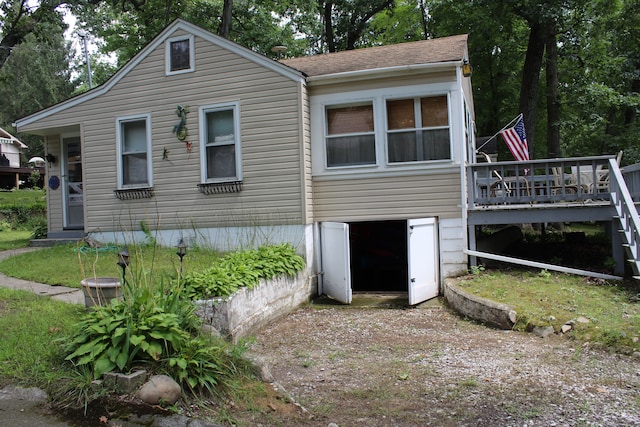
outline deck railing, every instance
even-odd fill
[[[535,160],[524,162],[513,161],[507,162],[489,162],[477,163],[467,166],[468,191],[468,204],[470,209],[481,208],[492,206],[542,203],[553,204],[573,202],[610,201],[610,160],[615,156],[599,156],[595,157],[583,157]]]

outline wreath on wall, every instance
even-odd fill
[[[177,105],[176,111],[176,115],[181,119],[173,128],[173,132],[176,136],[179,141],[184,142],[188,153],[191,153],[192,148],[192,144],[187,139],[189,134],[187,126],[187,115],[189,112],[189,106]],[[167,153],[169,152],[165,150]]]

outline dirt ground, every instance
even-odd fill
[[[381,299],[377,308],[315,304],[299,310],[259,332],[251,351],[270,371],[277,391],[291,397],[300,407],[277,400],[265,404],[262,412],[244,412],[235,414],[240,425],[267,426],[367,426],[640,426],[640,357],[611,354],[579,345],[565,336],[538,337],[532,334],[495,330],[461,318],[444,306],[439,298],[413,309]]]

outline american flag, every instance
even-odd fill
[[[529,161],[529,156],[527,140],[524,123],[523,119],[521,115],[515,125],[510,128],[500,132],[509,149],[517,161]]]

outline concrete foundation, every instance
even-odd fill
[[[252,289],[242,288],[230,297],[207,300],[200,300],[195,303],[198,305],[197,314],[203,318],[205,324],[212,326],[224,336],[235,342],[239,339],[249,336],[270,322],[287,314],[309,301],[318,292],[314,277],[309,277],[308,270],[293,277],[284,276],[267,281],[261,280],[260,284]]]

